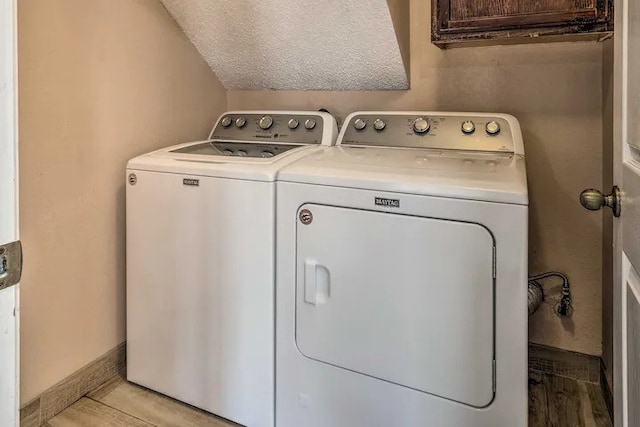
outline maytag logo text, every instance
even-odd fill
[[[398,199],[391,199],[385,198],[375,197],[375,205],[388,207],[399,208],[400,206],[400,200]]]

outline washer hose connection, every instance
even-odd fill
[[[541,281],[552,277],[559,278],[563,281],[561,291],[561,296],[554,306],[554,310],[557,315],[561,317],[570,317],[573,313],[573,309],[568,276],[558,272],[548,272],[542,274],[531,276],[528,280],[528,313],[530,317],[539,307],[545,299],[545,295]]]

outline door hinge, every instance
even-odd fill
[[[492,380],[492,388],[494,395],[496,392],[497,388],[496,369],[496,362],[495,358],[492,362],[493,377]]]
[[[15,241],[0,246],[0,290],[16,285],[20,282],[22,271],[22,247],[20,241]]]

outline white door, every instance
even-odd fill
[[[484,407],[493,400],[494,326],[494,241],[490,232],[479,224],[311,204],[300,207],[299,216],[309,215],[310,221],[297,222],[296,341],[299,351],[309,359],[360,374],[476,407]]]
[[[614,223],[614,390],[615,426],[640,427],[640,275],[640,177],[640,3],[636,0],[622,0],[616,2],[614,93],[614,182],[620,189],[621,216]]]
[[[17,95],[16,76],[16,31],[17,1],[0,1],[0,246],[0,300],[0,426],[18,426],[18,389],[18,324],[17,320],[18,286],[12,286],[15,278],[19,278],[20,262],[19,245],[9,244],[17,239],[17,209],[17,118],[16,99]]]

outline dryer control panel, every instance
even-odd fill
[[[372,146],[404,148],[440,149],[512,153],[516,151],[511,125],[505,116],[477,115],[460,113],[408,112],[389,113],[363,112],[350,115],[344,125],[338,145],[349,146]]]
[[[222,116],[211,133],[209,139],[252,142],[304,144],[321,144],[323,140],[324,118],[320,115],[311,113],[307,114],[288,114],[250,113],[240,112],[238,113],[228,113]]]

